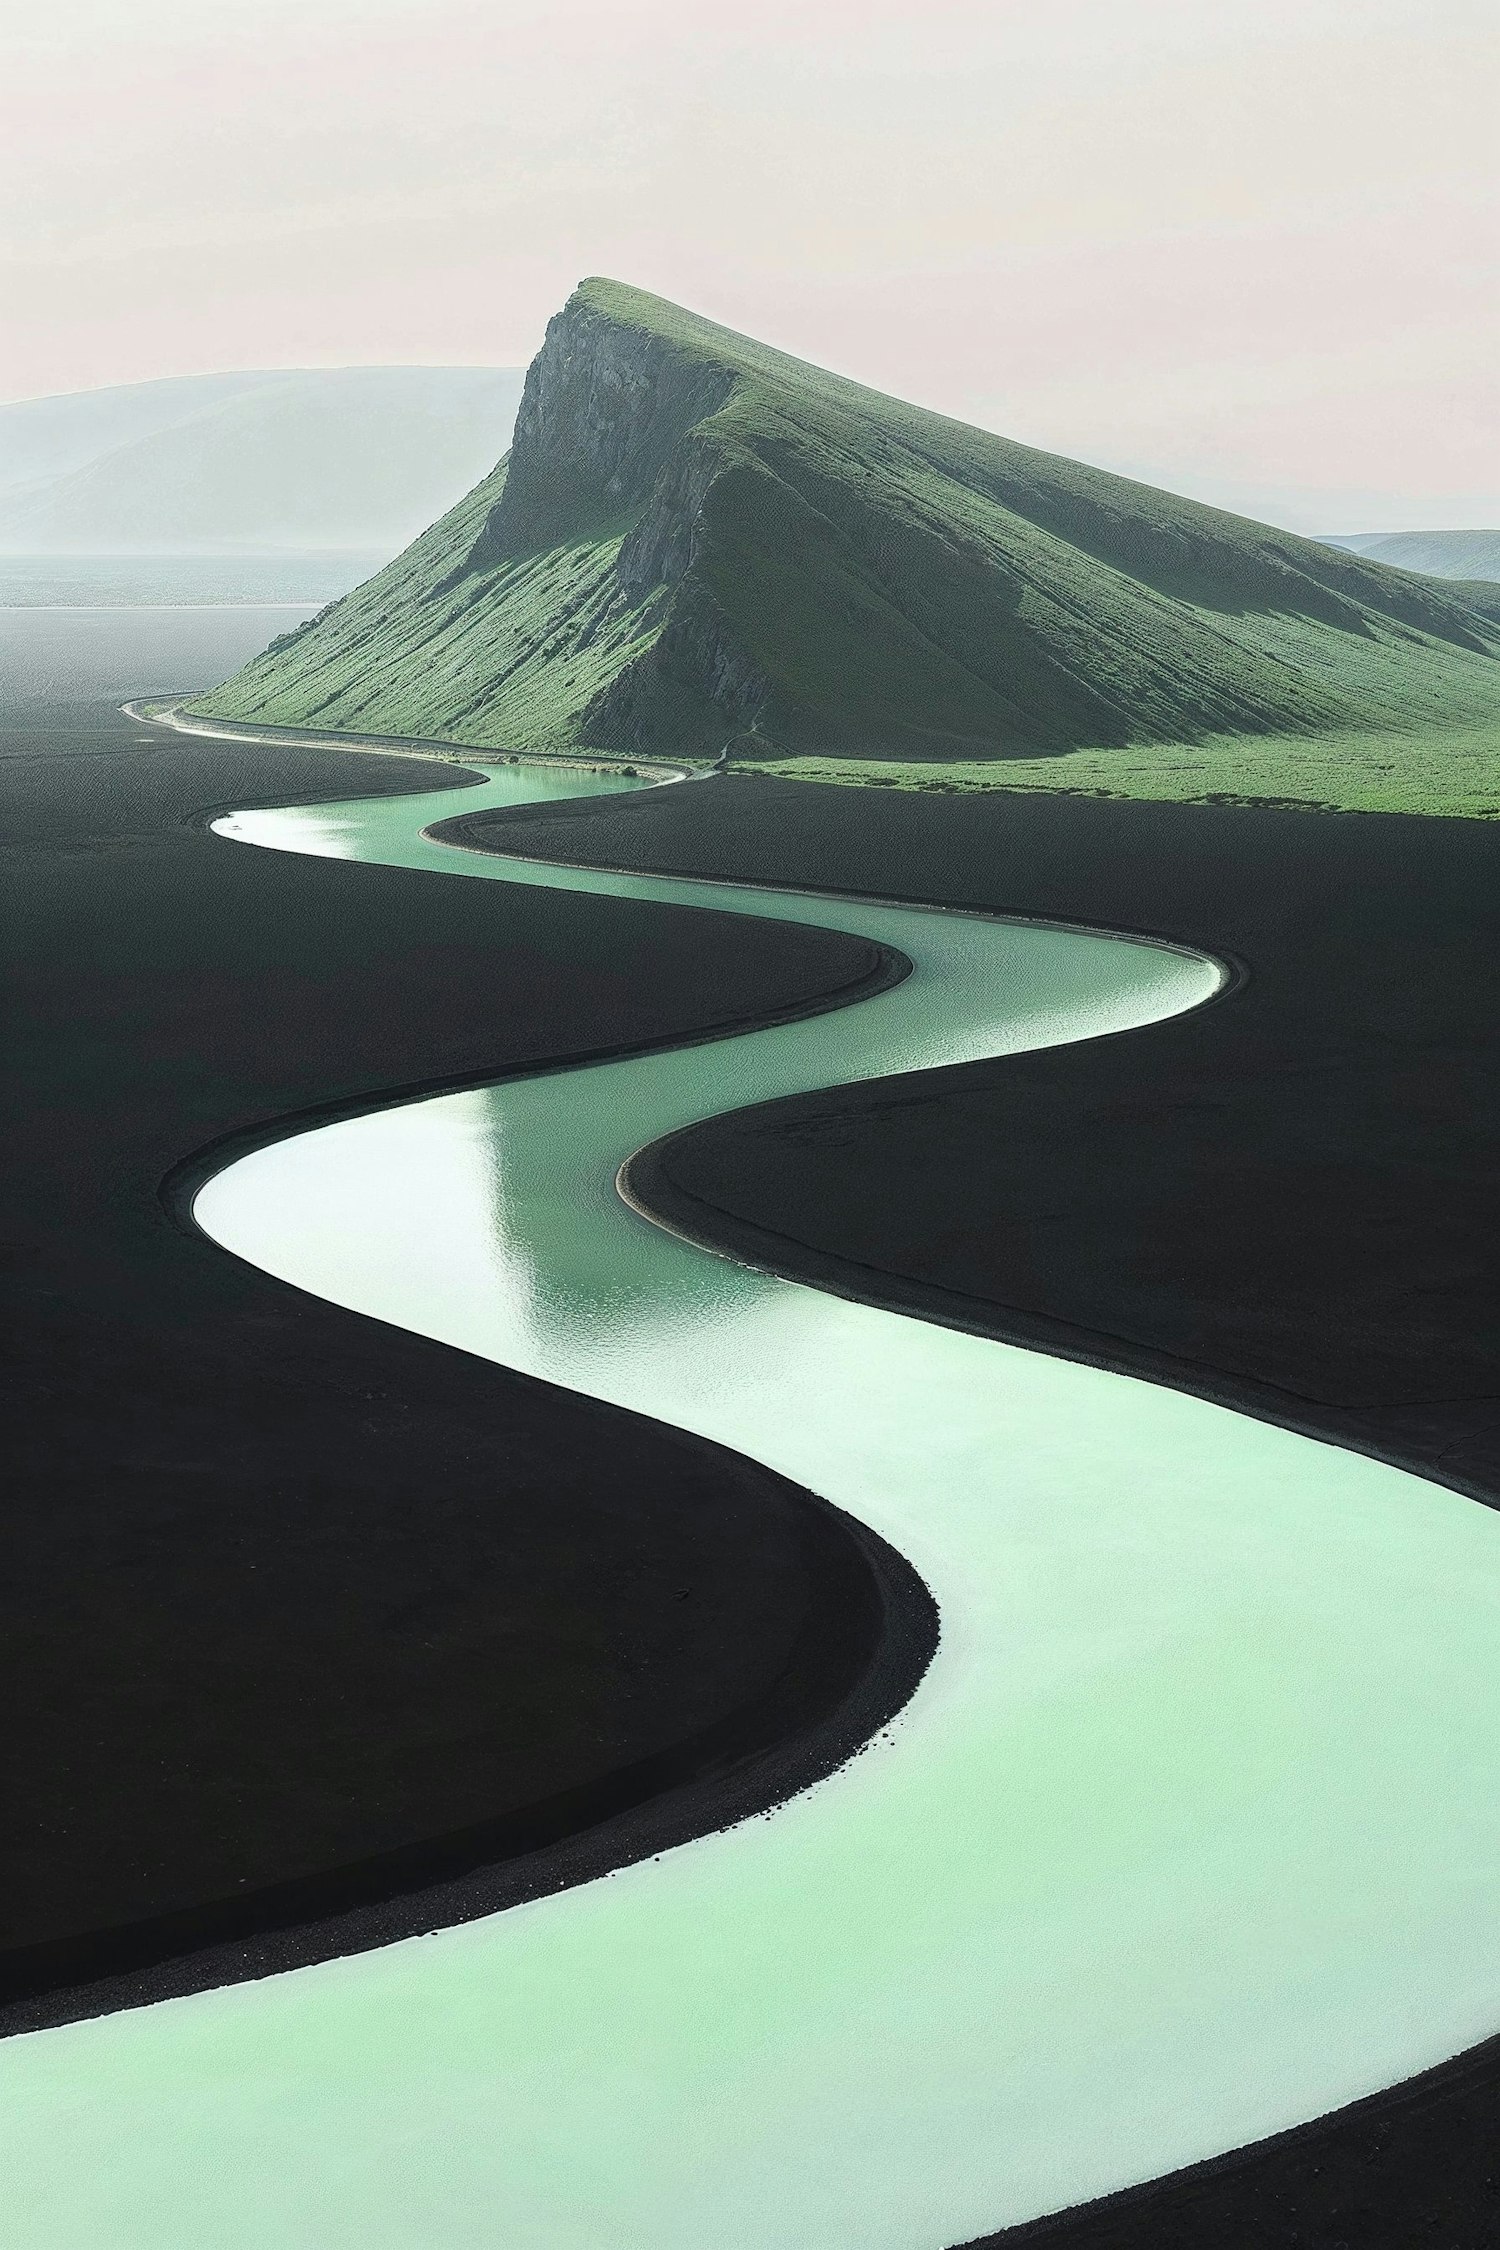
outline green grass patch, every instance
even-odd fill
[[[1317,736],[1213,737],[1201,743],[1081,750],[1045,758],[921,763],[811,757],[737,762],[737,768],[817,783],[961,794],[1024,791],[1197,803],[1291,806],[1352,812],[1388,812],[1477,819],[1500,819],[1500,718],[1484,724],[1442,728],[1419,734],[1352,731]]]

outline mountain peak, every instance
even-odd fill
[[[598,276],[583,282],[552,321],[527,379],[509,460],[394,565],[204,704],[248,718],[430,734],[499,747],[711,754],[745,726],[784,752],[912,759],[993,758],[1232,734],[1317,732],[1430,710],[1434,682],[1500,698],[1500,633],[1472,596],[951,421],[832,375],[632,287]]]
[[[716,413],[734,387],[734,368],[688,348],[672,335],[669,322],[654,317],[661,302],[609,281],[584,282],[549,324],[543,347],[529,368],[515,427],[506,484],[467,561],[467,570],[486,570],[501,560],[551,546],[601,538],[637,517],[674,452],[694,427]]]

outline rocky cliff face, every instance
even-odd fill
[[[735,390],[736,370],[677,347],[669,338],[624,324],[578,295],[550,322],[543,348],[528,373],[503,492],[448,586],[455,586],[546,550],[623,535],[608,594],[578,626],[578,646],[591,646],[610,633],[648,628],[655,637],[586,707],[580,723],[581,740],[622,750],[703,747],[750,724],[767,696],[764,676],[736,642],[716,601],[693,574],[703,540],[707,497],[734,454],[712,424]]]
[[[716,749],[760,722],[767,710],[770,690],[765,674],[738,642],[719,604],[705,587],[690,581],[672,602],[662,631],[645,653],[626,668],[590,704],[582,717],[585,738],[600,745],[646,753],[667,746],[688,750]]]
[[[467,563],[471,570],[487,570],[499,562],[576,539],[597,538],[634,521],[686,434],[724,405],[734,386],[733,370],[684,354],[665,338],[614,321],[577,296],[549,324],[542,350],[527,373],[503,496],[487,520]]]

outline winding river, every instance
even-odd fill
[[[9,2041],[0,2047],[0,2156],[8,2239],[31,2250],[932,2250],[1148,2177],[1320,2113],[1453,2054],[1500,2024],[1500,1518],[1443,1488],[1168,1390],[874,1309],[746,1270],[658,1230],[618,1198],[616,1169],[638,1145],[711,1112],[821,1085],[1119,1032],[1205,1002],[1220,984],[1213,963],[1151,943],[949,913],[540,865],[454,850],[421,834],[442,816],[600,782],[501,766],[478,790],[227,817],[219,832],[244,843],[814,922],[880,938],[916,964],[906,982],[834,1013],[693,1047],[433,1098],[300,1134],[230,1164],[197,1197],[199,1223],[238,1254],[330,1300],[690,1429],[759,1458],[866,1520],[914,1562],[942,1608],[940,1651],[901,1719],[835,1775],[766,1816],[505,1914],[320,1966]]]

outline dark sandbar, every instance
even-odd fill
[[[936,1624],[920,1582],[882,1543],[770,1472],[685,1435],[326,1305],[242,1264],[195,1231],[184,1210],[193,1181],[244,1143],[421,1086],[458,1083],[806,1009],[891,972],[878,947],[800,928],[252,850],[209,836],[200,809],[434,787],[431,765],[165,736],[145,748],[115,712],[74,708],[14,718],[5,739],[12,1133],[0,1181],[15,1258],[8,1469],[0,1519],[0,1673],[6,1816],[0,1832],[1,2022],[13,2030],[378,1942],[549,1889],[773,1801],[847,1754],[905,1699],[931,1652]]]
[[[1246,980],[1211,1008],[1115,1039],[811,1096],[710,1122],[664,1144],[631,1172],[634,1188],[686,1228],[800,1279],[1177,1385],[1390,1459],[1500,1505],[1500,1117],[1500,823],[1023,796],[949,798],[734,778],[721,785],[505,820],[506,843],[571,859],[879,894],[1145,930],[1241,959]],[[1491,2250],[1500,2240],[1500,2039],[1369,2102],[1177,2177],[991,2240],[1077,2250]],[[463,821],[471,841],[502,824]]]

